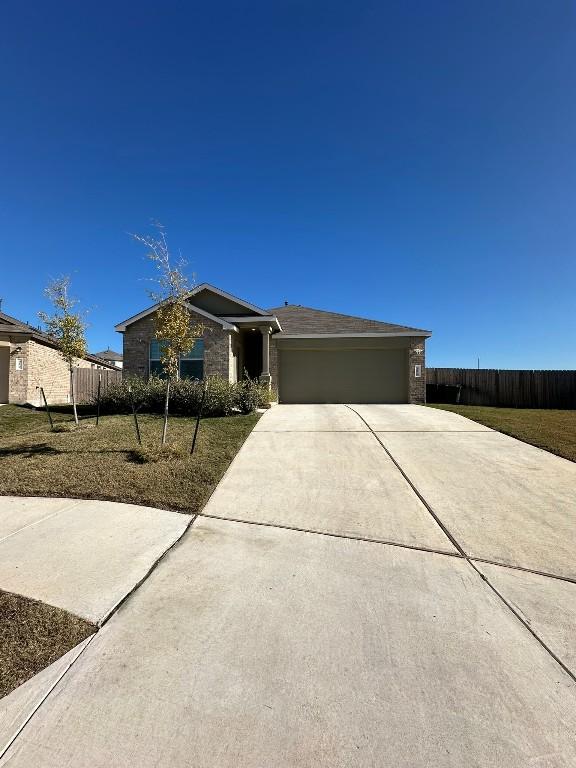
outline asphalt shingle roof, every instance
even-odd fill
[[[286,334],[319,334],[374,333],[404,333],[412,331],[416,334],[427,334],[431,332],[421,329],[327,311],[296,305],[286,305],[268,310],[271,314],[276,315],[282,327],[282,332]]]

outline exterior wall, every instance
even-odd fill
[[[269,360],[269,368],[271,379],[270,385],[273,390],[278,393],[279,360],[278,350],[275,335],[271,335],[270,339]]]
[[[37,387],[43,387],[48,403],[66,403],[71,401],[70,392],[70,377],[68,365],[56,349],[32,341],[26,342],[29,347],[28,368],[28,378],[26,402],[38,405],[42,404],[41,395]],[[83,359],[77,360],[75,362],[75,367],[82,368],[92,368],[92,364],[88,361]]]
[[[10,343],[6,342],[0,341],[0,403],[7,403],[9,398],[10,358]]]
[[[137,376],[143,378],[148,378],[149,372],[149,344],[155,337],[156,326],[155,315],[149,315],[133,323],[127,327],[123,335],[123,371],[126,376]],[[204,358],[204,372],[205,376],[217,375],[229,380],[234,373],[231,361],[233,356],[231,336],[232,332],[225,330],[218,324],[192,312],[191,323],[202,323],[204,329],[203,338],[205,347]]]
[[[219,326],[209,328],[205,328],[204,337],[205,350],[204,361],[204,373],[205,377],[212,376],[218,376],[230,381],[232,381],[233,372],[231,368],[232,349],[231,342],[231,332],[224,330]]]
[[[27,403],[28,383],[29,357],[30,349],[30,341],[27,342],[12,344],[10,346],[9,381],[9,403]],[[16,370],[16,358],[23,358],[23,371]],[[20,352],[15,351],[20,348]]]
[[[66,403],[70,401],[69,373],[68,366],[56,349],[29,339],[26,343],[11,344],[9,390],[9,402],[19,404],[29,403],[36,406],[43,405],[39,387],[43,387],[49,404],[55,404]],[[82,359],[75,362],[75,367],[86,368],[92,368],[93,364],[89,361]],[[23,371],[16,370],[16,358],[23,358]],[[20,352],[15,352],[18,347],[22,348]]]
[[[408,373],[409,387],[409,402],[415,404],[425,404],[426,400],[426,377],[425,354],[425,338],[413,337],[410,340],[408,355],[409,375]],[[415,365],[421,365],[421,377],[415,378]]]

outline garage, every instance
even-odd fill
[[[363,344],[358,340],[311,340],[305,343],[301,340],[291,345],[286,339],[279,349],[279,400],[284,403],[405,403],[409,401],[408,382],[408,352],[404,346],[378,343],[373,340]]]
[[[278,321],[278,328],[270,337],[270,367],[263,369],[270,377],[273,386],[277,386],[279,401],[283,403],[392,403],[425,403],[425,343],[432,333],[422,329],[286,303],[268,311]]]

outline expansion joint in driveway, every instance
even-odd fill
[[[383,545],[452,557],[460,558],[464,556],[457,552],[450,552],[433,548],[399,542],[378,538],[369,537],[358,535],[340,533],[332,531],[325,531],[317,529],[311,529],[274,522],[257,521],[220,515],[214,515],[200,512],[197,517],[220,520],[248,525],[293,531],[303,533],[349,540]]]
[[[429,504],[399,463],[367,421],[350,405],[345,406],[358,416],[375,438],[432,517],[462,557],[509,610],[537,641],[548,654],[553,658],[576,684],[576,675],[551,649],[537,634],[519,612],[501,593],[491,582],[486,575],[479,570],[474,561],[466,552]],[[502,565],[497,563],[493,564]]]

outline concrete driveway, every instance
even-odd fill
[[[412,406],[277,406],[260,420],[199,518],[148,579],[89,642],[56,674],[29,716],[29,722],[8,738],[2,766],[46,768],[157,766],[208,768],[280,768],[453,767],[560,768],[576,765],[576,588],[570,555],[576,544],[576,466],[448,413]]]

